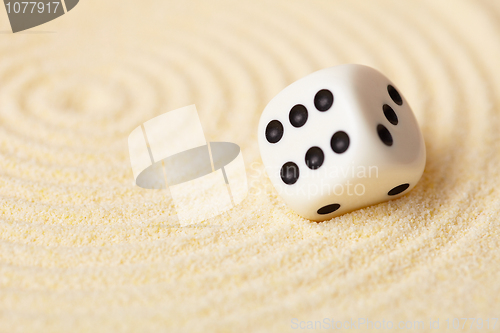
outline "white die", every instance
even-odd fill
[[[258,129],[258,138],[262,160],[272,183],[282,198],[293,211],[308,219],[318,221],[326,220],[353,210],[399,197],[407,193],[417,184],[424,170],[426,157],[425,144],[416,119],[406,100],[391,81],[374,69],[362,65],[346,64],[317,71],[291,84],[271,100],[262,113]]]

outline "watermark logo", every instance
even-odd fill
[[[146,122],[132,131],[128,138],[128,142],[131,164],[136,186],[148,189],[169,189],[181,225],[191,225],[218,215],[241,203],[246,197],[248,193],[248,186],[244,162],[240,147],[234,143],[226,142],[206,142],[195,105],[192,105],[165,113]]]
[[[320,197],[343,196],[354,196],[361,197],[365,195],[370,184],[377,183],[379,178],[379,169],[377,165],[356,165],[353,160],[351,163],[342,165],[332,165],[318,169],[313,172],[308,173],[305,179],[301,184],[292,186],[286,185],[280,181],[280,186],[274,187],[277,192],[280,196],[289,196],[296,195],[309,200]],[[268,191],[259,186],[262,177],[266,175],[277,175],[283,179],[285,175],[294,178],[299,178],[300,171],[295,164],[289,166],[273,165],[272,164],[264,165],[258,162],[254,162],[250,166],[252,173],[250,174],[251,184],[250,188],[255,188],[257,192],[256,195],[260,195],[261,191]]]
[[[51,0],[41,1],[24,1],[4,0],[4,3],[13,33],[19,32],[25,30],[35,27],[55,19],[63,15],[73,9],[78,4],[79,0],[61,0],[55,1]]]
[[[461,318],[447,318],[443,320],[439,318],[429,318],[429,320],[388,320],[384,319],[378,320],[372,320],[369,318],[354,318],[347,320],[336,320],[333,318],[324,318],[321,320],[309,320],[305,321],[294,318],[291,321],[291,328],[294,330],[339,330],[343,331],[354,330],[358,330],[364,332],[368,330],[372,331],[377,330],[384,331],[393,330],[422,331],[422,330],[439,332],[444,330],[448,331],[452,329],[455,330],[468,331],[472,330],[476,331],[484,329],[485,330],[495,329],[499,318],[472,318],[468,316]]]

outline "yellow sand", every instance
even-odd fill
[[[82,0],[74,10],[54,21],[24,33],[11,34],[4,9],[0,13],[0,331],[99,332],[103,331],[234,332],[294,331],[294,323],[334,318],[335,322],[365,318],[372,321],[425,321],[421,332],[429,330],[429,319],[440,320],[440,329],[446,328],[446,318],[500,318],[500,2],[496,0],[264,1],[164,1]],[[288,209],[277,195],[263,171],[255,133],[261,111],[270,99],[288,84],[316,70],[343,63],[362,63],[378,69],[396,83],[411,105],[421,125],[427,148],[427,164],[421,183],[406,197],[357,211],[320,224],[304,220]],[[251,188],[248,198],[239,206],[199,227],[179,228],[168,192],[135,188],[128,158],[127,137],[132,129],[156,115],[190,104],[196,104],[208,140],[236,142],[242,147]]]

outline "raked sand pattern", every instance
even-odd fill
[[[6,14],[0,9],[0,332],[102,332],[106,331],[167,332],[292,332],[292,318],[304,321],[332,318],[339,321],[361,318],[390,321],[424,321],[427,332],[429,318],[439,319],[442,329],[447,318],[500,318],[500,4],[497,0],[353,1],[155,1],[83,0],[73,11],[56,20],[23,33],[11,34]],[[411,105],[423,130],[427,149],[427,165],[422,179],[413,191],[400,199],[359,210],[319,224],[302,219],[283,205],[263,171],[255,135],[260,114],[269,100],[288,84],[316,70],[344,63],[362,63],[378,69],[396,83]],[[192,103],[197,106],[207,140],[236,142],[242,148],[251,189],[245,202],[226,213],[189,229],[178,226],[169,192],[134,187],[126,140],[131,130],[154,116]]]

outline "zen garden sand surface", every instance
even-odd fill
[[[0,14],[0,331],[63,332],[287,332],[310,321],[368,319],[372,321],[425,322],[420,332],[430,331],[429,320],[440,320],[441,330],[454,318],[500,318],[500,2],[494,0],[330,1],[326,0],[156,1],[83,0],[70,13],[41,26],[12,35],[5,11]],[[344,63],[360,63],[378,69],[400,88],[415,114],[426,142],[427,160],[422,179],[410,193],[398,199],[352,212],[318,224],[297,216],[280,199],[264,171],[257,143],[257,125],[263,108],[282,88],[314,71]],[[249,196],[239,205],[221,215],[190,227],[179,226],[168,190],[147,190],[134,186],[126,139],[133,129],[159,114],[195,103],[207,141],[232,141],[241,147],[248,177]],[[494,332],[473,327],[467,331]]]

